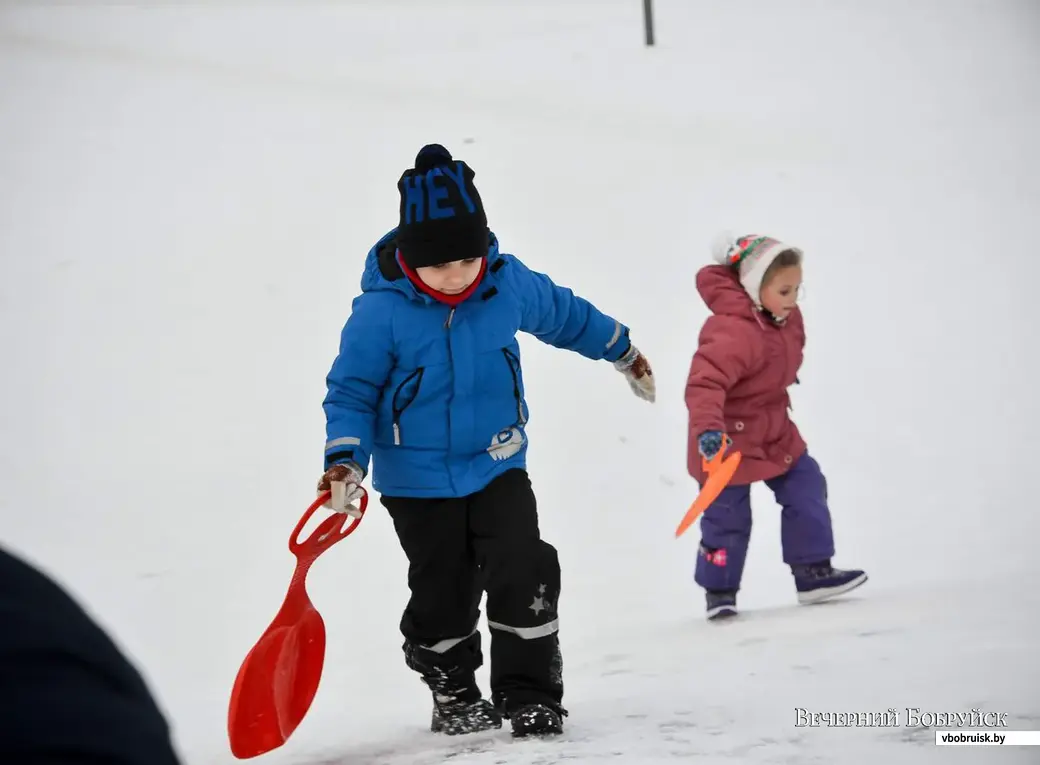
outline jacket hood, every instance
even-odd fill
[[[784,320],[778,320],[766,311],[756,306],[741,283],[739,275],[732,267],[720,265],[704,266],[697,274],[696,285],[699,293],[711,312],[717,315],[733,316],[753,321],[763,328],[768,324],[778,327],[784,326],[793,319],[801,320],[800,308],[796,306]]]
[[[396,259],[396,250],[397,228],[395,227],[378,240],[371,248],[367,254],[361,280],[361,292],[396,291],[415,301],[430,304],[437,302],[432,297],[417,289],[404,273]],[[488,279],[492,272],[491,266],[500,258],[499,245],[496,235],[489,231],[488,257],[488,268],[483,279]]]
[[[753,319],[756,309],[750,298],[740,282],[737,273],[731,267],[720,265],[708,265],[699,270],[696,277],[697,290],[708,307],[714,314],[736,316],[744,318]]]

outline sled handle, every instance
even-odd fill
[[[331,492],[327,490],[320,494],[308,508],[298,522],[289,540],[289,549],[297,558],[313,560],[335,544],[353,533],[361,521],[361,517],[355,518],[345,513],[336,512],[326,519],[305,539],[300,541],[298,537],[304,526],[318,509],[324,505],[331,497]],[[360,500],[360,509],[362,518],[368,506],[368,494],[363,488]],[[344,522],[349,519],[349,523]]]
[[[740,451],[734,451],[728,460],[723,459],[724,455],[732,444],[732,440],[727,435],[718,453],[709,461],[702,457],[702,465],[706,476],[700,492],[689,508],[676,529],[675,534],[676,538],[680,537],[696,520],[718,496],[727,485],[735,473],[741,461],[741,455]]]

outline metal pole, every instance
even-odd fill
[[[654,30],[653,17],[652,0],[643,0],[645,39],[646,46],[652,46],[655,44],[654,39]]]

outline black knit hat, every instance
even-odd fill
[[[473,184],[474,172],[465,162],[453,159],[449,151],[439,144],[430,144],[421,149],[415,159],[414,168],[406,170],[398,181],[400,197],[400,213],[396,241],[404,262],[412,269],[441,264],[457,260],[487,256],[489,239],[487,221],[479,193]]]

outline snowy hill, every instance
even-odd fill
[[[0,26],[0,540],[49,570],[86,604],[141,667],[170,719],[186,765],[229,765],[224,719],[237,665],[276,612],[293,566],[285,543],[321,472],[324,380],[370,244],[396,221],[396,180],[422,144],[438,140],[470,164],[502,247],[625,320],[658,376],[658,403],[638,402],[615,371],[521,337],[530,405],[531,464],[544,534],[561,550],[561,617],[569,732],[557,743],[439,742],[426,733],[428,695],[402,661],[397,623],[406,598],[404,557],[377,501],[358,532],[316,564],[309,587],[329,629],[326,675],[310,713],[285,747],[256,762],[396,765],[584,762],[819,763],[1036,763],[1035,748],[943,750],[930,730],[905,725],[906,712],[1006,711],[1010,730],[1040,730],[1039,514],[1030,480],[1040,446],[1036,375],[1038,265],[1031,234],[1040,213],[1039,10],[1030,2],[802,2],[658,0],[656,48],[642,46],[641,4],[632,0],[496,2],[387,0],[247,10],[234,3],[143,9],[3,6]],[[793,412],[829,479],[840,565],[866,568],[872,580],[846,602],[799,609],[779,549],[779,511],[765,487],[755,487],[755,527],[741,598],[746,620],[709,626],[692,576],[697,530],[676,541],[672,531],[697,489],[685,470],[684,378],[705,311],[692,285],[712,237],[720,227],[766,231],[806,249],[808,347]],[[813,712],[902,712],[898,727],[796,727],[798,707]]]

